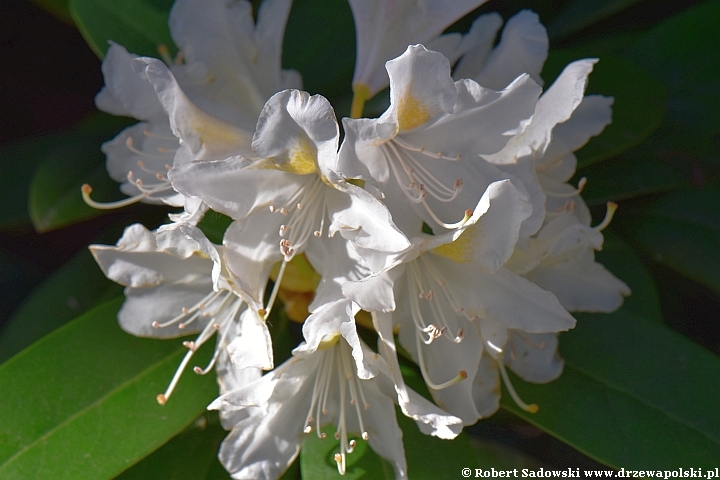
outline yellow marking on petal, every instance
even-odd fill
[[[435,253],[459,263],[469,263],[473,261],[475,257],[474,252],[474,245],[477,240],[476,238],[479,233],[479,229],[477,226],[473,226],[464,231],[455,241],[437,247],[432,250]]]
[[[190,121],[190,128],[198,135],[200,143],[207,148],[209,146],[214,151],[221,150],[225,151],[229,147],[233,148],[250,146],[252,140],[252,136],[233,127],[220,120],[196,110]]]
[[[318,350],[326,350],[332,347],[337,344],[341,336],[339,333],[337,333],[331,336],[327,336],[322,339],[318,346]]]
[[[281,169],[290,173],[293,173],[301,175],[315,173],[317,169],[316,150],[307,138],[300,138],[295,147],[291,150],[288,163],[281,166]]]
[[[404,131],[413,129],[423,124],[429,120],[430,116],[427,105],[423,103],[413,96],[407,91],[401,98],[398,107],[397,119],[398,123],[398,127],[400,131]]]

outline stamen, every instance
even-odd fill
[[[143,193],[119,201],[104,203],[96,202],[89,197],[92,192],[92,186],[85,184],[81,187],[82,197],[83,199],[88,206],[98,209],[107,210],[125,207],[137,203],[147,196]]]
[[[283,260],[281,265],[267,305],[265,309],[264,313],[261,314],[263,320],[267,319],[271,312],[278,293],[283,276],[288,262],[288,260]]]
[[[607,202],[607,209],[606,214],[602,222],[594,228],[599,231],[603,230],[610,224],[615,213],[618,207],[617,203],[611,202]]]
[[[167,158],[168,154],[153,154],[146,152],[141,151],[134,147],[133,142],[133,138],[129,136],[126,140],[126,145],[129,150],[137,155],[142,156],[149,158]]]
[[[164,393],[157,396],[156,398],[157,402],[161,405],[165,405],[167,401],[171,395],[177,384],[185,368],[189,362],[195,351],[189,350],[186,354],[177,370],[176,371],[169,385]]]
[[[504,383],[510,394],[515,403],[522,409],[530,413],[537,413],[539,410],[539,406],[536,404],[528,404],[523,401],[516,392],[510,380],[502,361],[496,361],[498,366]]]
[[[454,385],[467,378],[467,374],[465,370],[460,371],[457,376],[445,382],[438,384],[434,383],[430,378],[426,368],[420,342],[421,341],[419,333],[416,335],[419,364],[423,377],[428,387],[435,390],[441,390]]]
[[[549,196],[556,198],[567,198],[574,197],[581,194],[587,183],[587,177],[583,177],[579,180],[577,189],[565,193],[551,192],[544,192]]]

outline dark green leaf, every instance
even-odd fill
[[[210,209],[205,215],[202,220],[198,223],[198,227],[200,228],[210,241],[216,244],[222,244],[222,242],[225,231],[232,221],[230,217],[216,212]]]
[[[636,64],[622,58],[586,49],[552,50],[543,70],[543,76],[549,85],[569,62],[583,58],[600,58],[590,77],[587,94],[600,94],[614,97],[613,112],[613,121],[599,136],[594,138],[584,147],[576,153],[580,167],[588,165],[609,158],[632,148],[649,136],[661,123],[664,113],[666,92],[661,84]]]
[[[0,336],[0,364],[35,341],[95,306],[121,294],[123,288],[106,278],[88,251],[84,250],[35,289],[15,311],[4,327]]]
[[[155,480],[159,479],[168,480],[229,480],[230,476],[220,464],[217,458],[217,453],[221,442],[228,433],[220,426],[216,412],[209,412],[197,419],[193,424],[152,454],[118,476],[115,480]]]
[[[628,285],[633,293],[624,301],[623,310],[644,317],[645,319],[662,323],[663,319],[661,310],[659,293],[652,276],[643,263],[637,256],[631,247],[626,244],[620,237],[609,230],[604,230],[605,240],[602,251],[596,253],[596,260]],[[622,209],[617,215],[622,215]]]
[[[720,130],[720,64],[715,59],[720,48],[720,38],[717,34],[717,26],[720,21],[720,1],[712,0],[693,7],[661,23],[648,32],[626,52],[625,56],[636,62],[657,78],[664,81],[669,91],[668,122],[679,130],[675,144],[686,150],[711,155],[717,160],[717,135]]]
[[[625,200],[644,195],[669,191],[690,184],[689,173],[679,171],[669,162],[657,156],[650,156],[645,152],[649,149],[643,145],[619,156],[578,170],[576,178],[585,177],[589,180],[583,191],[583,197],[589,206],[602,205],[609,201],[619,202]]]
[[[120,198],[118,184],[108,176],[105,166],[105,156],[100,150],[101,144],[116,135],[129,121],[98,112],[83,125],[73,131],[59,137],[42,150],[42,162],[35,172],[29,188],[28,203],[30,217],[36,230],[43,232],[64,226],[101,215],[104,211],[91,208],[83,201],[80,188],[85,182],[93,186],[93,197],[102,201]]]
[[[164,390],[186,351],[177,340],[162,341],[136,338],[120,330],[116,318],[121,298],[100,306],[52,333],[0,366],[0,383],[3,387],[0,401],[0,478],[7,479],[49,478],[97,479],[112,478],[157,448],[197,418],[217,393],[214,376],[185,375],[166,406],[158,406],[155,396]],[[212,348],[200,352],[196,361],[201,364],[207,361]]]
[[[350,88],[355,59],[355,45],[354,24],[351,11],[347,2],[329,2],[321,0],[294,1],[287,26],[283,47],[283,66],[299,70],[303,77],[304,89],[313,94],[320,93],[329,98],[335,106],[335,97],[351,94]],[[337,111],[337,116],[341,117],[349,113],[349,103],[347,111]]]
[[[116,1],[94,0],[70,0],[70,13],[81,33],[91,48],[99,57],[103,58],[110,40],[122,45],[131,53],[148,56],[158,56],[157,48],[165,44],[173,55],[175,50],[168,26],[168,15],[173,0],[130,0]]]
[[[538,403],[541,411],[533,415],[519,409],[505,391],[501,402],[502,406],[588,455],[614,468],[639,469],[671,469],[680,467],[715,468],[720,457],[720,416],[717,407],[720,401],[720,361],[717,356],[667,328],[621,309],[613,314],[581,314],[575,329],[561,336],[560,351],[566,362],[565,371],[559,379],[546,385],[529,385],[514,377],[514,385],[523,400]]]
[[[551,38],[560,38],[576,32],[597,22],[613,15],[639,2],[641,0],[606,0],[599,2],[596,0],[574,0],[547,25],[548,33]]]
[[[403,431],[403,438],[409,478],[434,480],[447,477],[450,469],[456,469],[456,473],[460,475],[462,468],[474,468],[497,466],[498,459],[488,451],[481,458],[487,462],[480,463],[467,435],[462,434],[453,440],[444,440],[422,434],[413,420],[407,418],[397,409],[398,422]],[[324,430],[328,437],[322,440],[315,435],[308,436],[301,452],[301,470],[304,479],[336,479],[338,474],[334,456],[339,450],[339,442],[333,439],[334,426],[329,426]],[[356,447],[352,454],[347,455],[347,472],[344,478],[359,479],[394,479],[395,475],[392,465],[372,450],[367,443],[358,438]]]
[[[618,224],[626,236],[638,245],[640,249],[657,262],[669,267],[681,274],[716,291],[720,291],[720,253],[718,249],[720,242],[720,186],[715,184],[702,188],[681,190],[667,195],[652,203],[646,205],[640,210],[631,211],[632,216],[627,215],[619,218]]]
[[[303,479],[324,480],[335,479],[339,477],[334,455],[339,452],[339,441],[334,440],[335,426],[328,425],[323,430],[327,438],[321,439],[314,433],[308,435],[303,445],[300,455],[300,467]],[[395,478],[393,467],[389,462],[378,455],[371,449],[368,442],[356,437],[357,445],[354,451],[346,456],[346,475],[340,478],[351,480],[363,479],[368,480],[391,480]]]

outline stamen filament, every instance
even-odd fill
[[[607,209],[606,214],[602,222],[594,228],[599,231],[604,230],[610,224],[615,213],[618,207],[617,203],[611,202],[607,202]]]
[[[102,203],[97,202],[91,199],[90,195],[92,191],[92,186],[85,184],[81,187],[82,197],[87,205],[93,208],[104,210],[108,210],[128,206],[139,202],[146,197],[145,193],[138,194],[138,195],[114,202]]]
[[[514,402],[522,409],[530,413],[536,413],[539,411],[539,407],[536,403],[529,404],[525,403],[519,396],[516,392],[511,382],[504,366],[503,362],[501,360],[496,362],[498,366],[504,383]]]

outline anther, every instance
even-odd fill
[[[167,397],[163,394],[159,394],[156,396],[156,400],[158,404],[162,406],[166,404],[167,400]]]
[[[369,440],[369,436],[368,432],[362,432],[361,436],[363,440],[367,441]]]
[[[270,212],[273,213],[277,210],[276,209],[273,205],[270,205],[269,208]]]
[[[304,433],[308,434],[312,432],[312,426],[309,425],[305,427],[303,431],[304,431]]]
[[[151,325],[152,325],[153,328],[160,328],[160,324],[156,321],[153,321]]]
[[[280,212],[283,216],[287,216],[289,212],[288,211],[286,208],[282,207],[280,210]]]
[[[618,206],[615,202],[607,202],[607,209],[605,217],[601,223],[594,228],[599,231],[604,230],[611,222],[616,210],[617,210]]]
[[[195,343],[192,341],[185,341],[182,343],[184,347],[188,348],[190,350],[194,350],[195,348]]]
[[[201,367],[197,366],[196,365],[193,369],[194,373],[198,374],[198,375],[202,374],[203,370]]]

